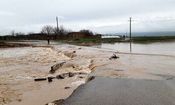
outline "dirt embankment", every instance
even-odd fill
[[[0,48],[9,48],[22,47],[28,47],[33,45],[27,44],[18,43],[4,42],[0,42]]]

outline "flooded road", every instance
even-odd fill
[[[101,66],[96,67],[94,71],[90,75],[95,77],[95,79],[91,81],[86,84],[79,87],[69,98],[64,101],[61,105],[175,105],[174,97],[175,99],[175,48],[175,42],[171,43],[157,43],[145,45],[139,44],[134,44],[133,53],[129,53],[128,44],[124,43],[119,43],[111,45],[112,44],[102,44],[98,50],[112,52],[118,55],[120,59],[110,61],[106,64]]]
[[[175,97],[175,80],[164,81],[160,80],[153,80],[125,79],[113,79],[109,78],[95,77],[97,78],[84,85],[80,86],[66,101],[61,104],[62,105],[174,105],[175,103],[174,99]]]
[[[170,55],[174,55],[175,57],[175,42],[156,42],[154,43],[132,43],[132,53],[138,53],[149,54]],[[130,51],[130,47],[129,43],[117,43],[111,44],[103,43],[99,46],[97,46],[103,49],[108,49],[121,52],[129,53]]]

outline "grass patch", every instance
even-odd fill
[[[149,36],[145,36],[143,37],[133,37],[132,40],[133,42],[138,43],[149,43],[160,42],[164,42],[175,41],[175,36],[151,36],[147,37]]]

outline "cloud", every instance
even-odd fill
[[[114,32],[122,32],[128,30],[128,21],[129,17],[133,16],[133,25],[134,31],[147,31],[151,30],[159,31],[160,27],[164,27],[164,30],[168,31],[172,31],[174,26],[174,21],[175,17],[174,13],[175,9],[174,4],[175,6],[175,1],[173,0],[115,0],[0,0],[0,10],[4,10],[0,12],[1,19],[0,22],[0,33],[4,33],[4,30],[9,31],[13,30],[17,30],[23,32],[27,32],[31,31],[38,32],[42,25],[48,24],[55,25],[55,17],[58,16],[59,18],[59,24],[64,26],[70,29],[77,30],[84,28],[88,28],[101,33]]]
[[[0,16],[14,16],[16,14],[11,12],[6,11],[0,11]]]

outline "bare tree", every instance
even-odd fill
[[[41,33],[48,35],[54,34],[54,27],[50,26],[51,25],[47,25],[43,27],[42,28]]]
[[[63,26],[60,26],[60,30],[59,31],[61,35],[65,35],[66,33],[66,31]]]
[[[55,26],[54,31],[55,35],[60,35],[59,30],[59,26],[58,28],[56,27]]]
[[[15,36],[25,35],[25,33],[21,32],[17,32],[16,31]]]
[[[55,27],[54,29],[54,33],[57,35],[65,35],[70,31],[67,30],[62,26],[58,27],[59,28]]]
[[[89,30],[84,29],[79,31],[79,32],[83,33],[87,35],[93,35],[93,32]]]
[[[54,27],[50,26],[51,25],[47,25],[43,27],[41,31],[41,33],[47,35],[47,39],[49,45],[50,43],[50,35],[54,34]]]

